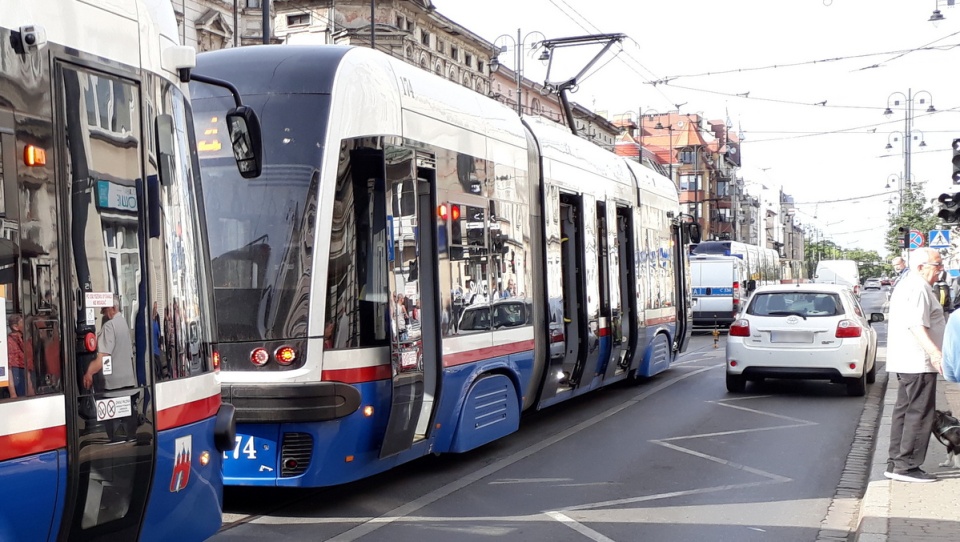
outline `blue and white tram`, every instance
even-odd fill
[[[735,241],[705,241],[696,245],[692,250],[691,254],[713,254],[739,257],[745,261],[752,282],[747,288],[751,291],[758,286],[781,283],[784,278],[784,266],[782,266],[779,254],[775,249],[756,246]]]
[[[157,0],[7,0],[0,10],[0,305],[7,331],[0,335],[0,471],[4,497],[0,510],[0,540],[203,540],[221,526],[222,482],[220,447],[233,443],[232,407],[222,404],[214,349],[210,276],[203,240],[204,224],[189,101],[179,87],[178,70],[195,62],[194,50],[178,46],[176,21],[170,2]]]
[[[603,150],[550,123],[518,118],[512,110],[465,88],[367,48],[263,46],[200,54],[197,73],[221,78],[241,71],[248,75],[237,84],[245,102],[257,111],[263,126],[264,174],[253,182],[237,178],[218,111],[229,105],[229,96],[198,87],[193,94],[203,176],[226,399],[237,407],[238,431],[235,450],[224,455],[225,483],[238,485],[323,486],[357,480],[429,453],[464,452],[518,430],[521,411],[545,407],[620,380],[652,376],[668,368],[689,337],[688,268],[676,186],[655,172]]]

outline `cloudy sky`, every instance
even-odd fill
[[[512,46],[512,41],[496,38],[507,33],[515,40],[518,28],[527,45],[543,37],[552,38],[601,33],[623,33],[629,37],[599,61],[571,98],[588,107],[613,114],[645,110],[701,114],[708,119],[729,119],[744,136],[741,176],[748,182],[782,187],[800,203],[799,221],[819,227],[841,246],[882,250],[888,207],[885,184],[891,177],[893,193],[904,170],[903,138],[908,94],[913,108],[911,178],[926,183],[929,198],[954,188],[951,183],[952,139],[960,137],[960,10],[936,0],[669,0],[486,0],[482,3],[459,0],[433,0],[438,11],[488,40]],[[551,80],[576,74],[597,50],[567,48],[556,55]],[[546,69],[535,53],[525,57],[523,71],[529,79],[543,81]],[[937,6],[945,18],[936,26],[927,20]],[[500,59],[512,67],[514,55],[512,49]],[[889,118],[882,115],[888,104],[894,113]],[[926,113],[932,102],[937,113]]]

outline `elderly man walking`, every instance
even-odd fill
[[[941,348],[945,325],[944,312],[931,287],[943,266],[941,255],[935,249],[923,248],[911,252],[910,261],[913,267],[903,276],[890,299],[886,371],[895,375],[899,383],[898,395],[892,416],[887,478],[908,482],[933,482],[937,477],[920,469],[925,459],[934,420],[937,375],[941,370]]]

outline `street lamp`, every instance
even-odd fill
[[[941,12],[938,8],[939,8],[939,0],[935,0],[935,8],[930,17],[928,21],[932,23],[935,27],[939,25],[939,23],[945,19]],[[952,5],[952,2],[948,2],[948,5]]]
[[[527,41],[532,35],[536,34],[540,36],[540,40],[531,42],[529,45],[531,51],[541,48],[541,43],[545,37],[540,31],[531,31],[521,38],[521,30],[518,28],[516,40],[510,34],[504,34],[496,38],[494,44],[502,39],[509,40],[512,44],[515,51],[515,64],[514,68],[516,76],[517,94],[517,111],[518,115],[522,115],[522,81],[524,48],[527,47]],[[500,66],[499,55],[507,51],[507,46],[503,45],[495,49],[489,65],[491,72],[496,72]],[[548,49],[543,49],[538,59],[542,61],[549,60],[550,57]]]
[[[897,96],[903,97],[903,104],[905,115],[905,128],[903,134],[903,144],[904,164],[903,181],[907,189],[910,189],[911,175],[911,142],[913,138],[911,132],[913,124],[915,103],[922,105],[926,103],[926,99],[921,96],[926,96],[930,102],[926,112],[931,113],[937,112],[932,103],[932,96],[928,91],[922,90],[913,95],[912,89],[908,89],[907,95],[900,92],[895,92],[888,96],[887,106],[883,114],[888,117],[894,113],[891,107],[891,99]],[[902,105],[900,99],[896,99],[892,101],[892,105],[898,106]],[[892,148],[888,136],[888,148]],[[921,146],[925,146],[925,142],[921,141]]]
[[[904,183],[904,178],[897,174],[890,174],[887,179],[885,188],[890,190],[892,182],[896,183],[898,196],[898,206],[897,208],[898,214],[902,214],[902,206]]]

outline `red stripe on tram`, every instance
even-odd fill
[[[157,430],[165,430],[186,425],[215,416],[221,404],[221,399],[220,395],[214,395],[206,398],[167,408],[159,411],[157,415]]]
[[[0,461],[42,453],[66,447],[66,425],[33,430],[7,435],[0,436]]]
[[[323,370],[321,374],[321,380],[326,381],[333,381],[354,384],[388,379],[392,378],[392,371],[390,365],[378,365],[376,366],[342,369]]]
[[[466,351],[458,353],[445,355],[443,359],[443,367],[451,367],[492,358],[532,350],[534,347],[534,339],[524,341]]]
[[[668,323],[676,321],[676,316],[675,315],[671,316],[646,319],[645,322],[646,325],[655,325]]]

